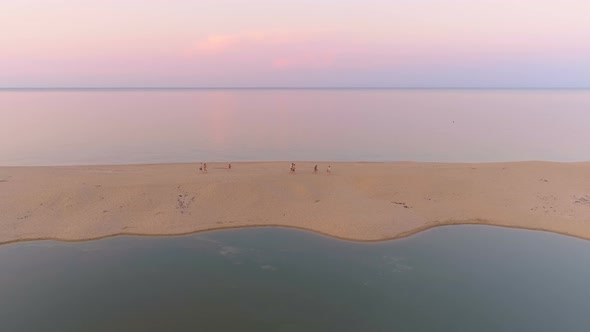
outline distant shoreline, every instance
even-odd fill
[[[489,163],[345,162],[318,163],[319,174],[313,174],[313,162],[297,162],[296,175],[289,175],[288,162],[235,162],[229,171],[224,163],[208,163],[208,174],[199,174],[198,163],[102,166],[20,166],[0,167],[0,244],[37,240],[82,241],[121,235],[160,236],[185,235],[203,231],[242,227],[276,226],[302,229],[345,240],[358,241],[380,241],[405,237],[433,227],[462,224],[488,225],[546,231],[590,240],[590,163],[527,162]],[[332,166],[332,174],[325,173],[328,164]]]
[[[489,165],[508,164],[531,163],[579,164],[590,164],[588,160],[565,161],[547,160],[529,160],[497,161],[466,162],[426,161],[408,161],[404,160],[398,161],[342,161],[300,160],[296,163],[315,164],[394,164],[453,165]],[[148,162],[126,163],[117,164],[115,163],[80,163],[58,164],[34,164],[28,165],[24,164],[18,165],[0,165],[0,169],[5,168],[41,168],[96,167],[115,167],[148,166],[177,165],[188,165],[197,166],[202,161],[184,161],[180,162],[173,161],[169,162]],[[268,161],[252,160],[241,160],[239,161],[231,161],[232,164],[288,164],[293,161],[288,160],[272,160]],[[215,160],[211,161],[206,161],[210,164],[222,164],[226,165],[227,160]]]
[[[511,90],[532,91],[549,91],[553,90],[558,91],[577,90],[581,91],[590,90],[590,87],[0,87],[0,91],[66,91],[71,90],[90,91],[94,90],[101,91],[126,90],[137,90],[141,91],[160,90],[202,90],[206,91],[217,90],[344,90],[398,90],[402,91],[413,90],[427,90],[431,91],[460,90],[466,91],[470,90],[477,91]]]

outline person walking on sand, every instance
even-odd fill
[[[202,173],[203,169],[203,163],[201,163],[199,168],[199,172]]]
[[[204,173],[208,173],[207,169],[207,165],[205,162],[203,165],[203,171]]]
[[[313,174],[317,174],[318,172],[318,166],[317,163],[314,167],[314,169]]]
[[[331,168],[330,164],[327,168],[326,172],[329,174],[331,174]]]
[[[232,166],[231,163],[228,163],[228,170],[231,170]]]

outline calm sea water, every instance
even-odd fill
[[[479,226],[453,226],[433,229],[405,239],[376,243],[356,243],[337,240],[302,231],[276,228],[234,229],[173,238],[120,237],[81,243],[65,243],[41,241],[0,246],[0,331],[367,331],[587,331],[590,324],[590,286],[590,242],[549,233]]]
[[[319,161],[411,161],[468,162],[531,160],[572,161],[590,161],[590,91],[582,90],[325,90],[116,90],[0,91],[0,165],[124,164],[133,163],[216,161],[301,160]]]

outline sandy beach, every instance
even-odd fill
[[[403,237],[435,226],[455,224],[481,224],[542,230],[590,239],[590,163],[515,162],[511,163],[457,164],[400,162],[394,163],[331,163],[332,173],[326,174],[327,163],[319,163],[319,174],[313,174],[314,163],[298,162],[296,174],[289,174],[289,162],[267,162],[263,163],[233,163],[230,171],[225,163],[208,163],[208,174],[199,173],[199,164],[175,164],[108,166],[28,167],[0,167],[0,243],[40,239],[79,240],[93,239],[121,234],[154,235],[174,235],[214,229],[253,226],[281,226],[301,228],[340,238],[361,241],[373,241]]]

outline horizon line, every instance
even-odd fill
[[[373,87],[369,86],[349,87],[287,87],[267,87],[263,86],[257,87],[185,87],[174,86],[148,87],[137,86],[135,87],[106,87],[101,87],[0,87],[0,91],[31,90],[588,90],[590,87],[463,87],[459,86],[451,87]]]

